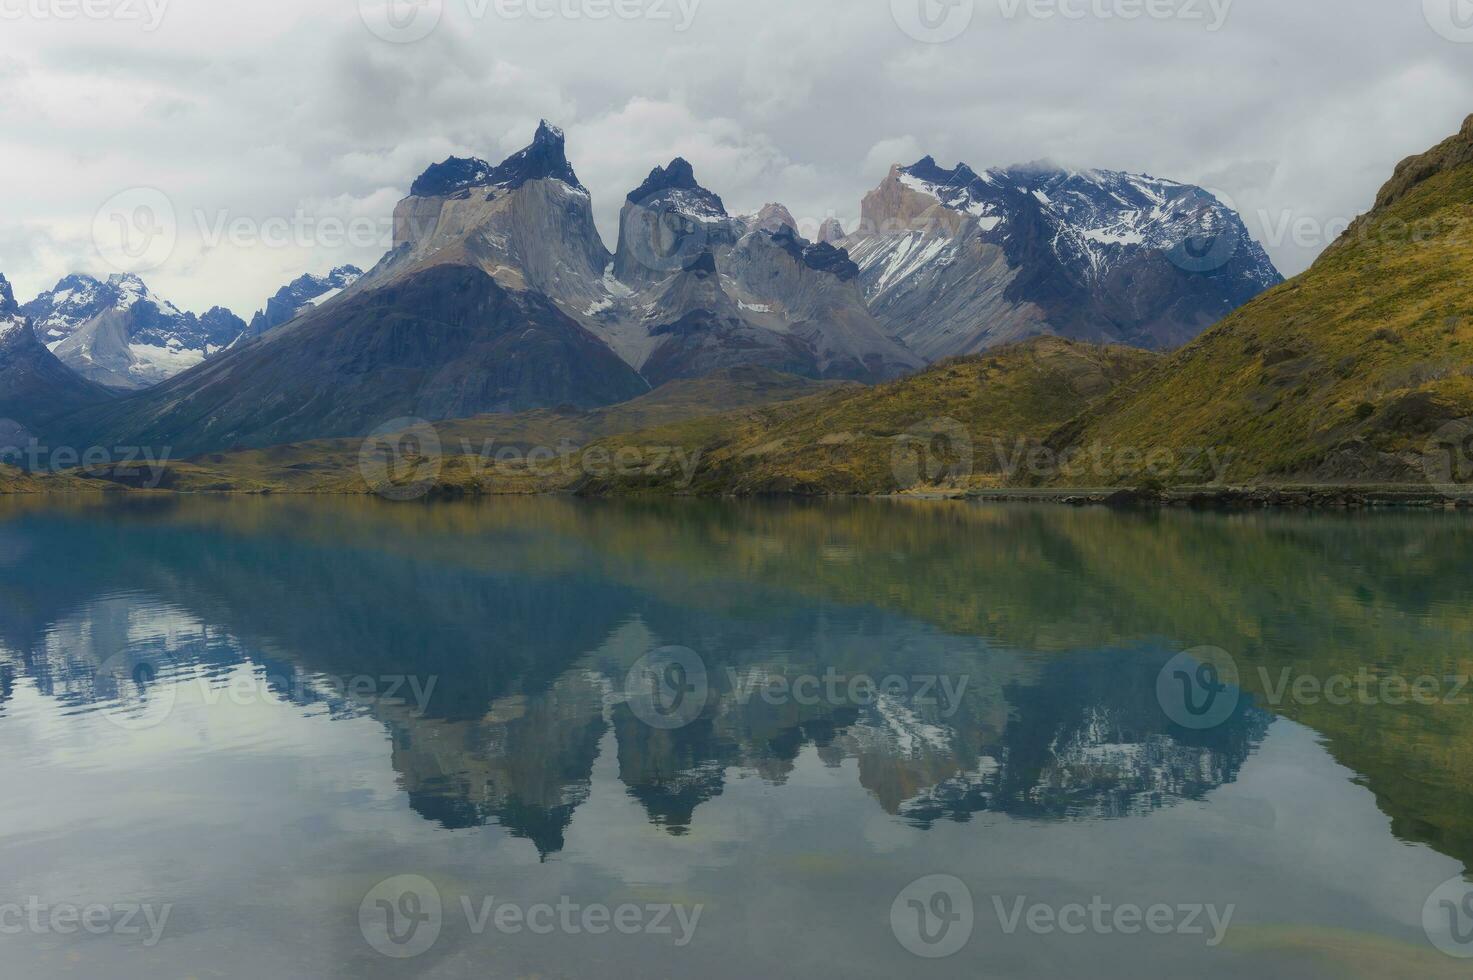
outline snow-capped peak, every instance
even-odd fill
[[[1240,245],[1252,254],[1254,267],[1249,274],[1266,287],[1280,280],[1261,248],[1250,239],[1237,214],[1200,187],[1142,174],[1095,169],[1076,171],[1045,161],[975,172],[964,163],[951,170],[943,169],[929,156],[908,167],[897,167],[893,175],[906,188],[931,196],[948,209],[978,218],[981,229],[995,240],[1004,240],[1023,209],[1036,208],[1051,231],[1054,249],[1061,261],[1078,266],[1087,280],[1104,276],[1127,250],[1146,249],[1168,253],[1206,234],[1227,232],[1238,236]]]
[[[200,317],[184,311],[151,291],[141,278],[133,274],[112,274],[105,282],[86,275],[69,275],[21,309],[31,319],[34,332],[62,361],[92,379],[115,387],[134,387],[157,382],[199,362],[231,343],[246,327],[231,311],[216,307]]]

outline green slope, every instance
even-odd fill
[[[846,383],[814,381],[761,368],[732,368],[702,378],[674,381],[626,403],[586,412],[537,410],[515,414],[494,414],[434,423],[444,456],[442,482],[464,491],[523,492],[554,488],[545,477],[529,478],[524,468],[497,462],[497,455],[507,450],[512,457],[524,458],[535,449],[568,454],[596,439],[736,409],[781,402],[847,387]],[[157,488],[185,492],[281,492],[364,493],[369,489],[359,468],[363,439],[331,439],[200,456],[167,464]],[[115,478],[103,470],[93,475],[104,482]],[[131,486],[154,474],[124,480]]]
[[[1098,445],[1173,452],[1185,447],[1215,446],[1228,461],[1225,477],[1229,483],[1427,483],[1424,460],[1445,423],[1473,415],[1473,116],[1458,134],[1426,153],[1402,162],[1374,206],[1303,275],[1266,293],[1054,435],[1050,443],[1057,449]],[[1110,483],[1129,484],[1148,476],[1142,467],[1110,473]],[[1065,476],[1058,483],[1102,482]],[[1189,481],[1162,474],[1167,483]]]
[[[693,479],[669,466],[656,473],[612,473],[593,462],[583,468],[587,476],[573,487],[584,493],[683,492],[706,494],[875,494],[909,490],[960,489],[1006,485],[1019,479],[1014,471],[1045,436],[1093,401],[1153,364],[1158,356],[1126,347],[1100,347],[1048,337],[1002,348],[987,354],[946,361],[916,375],[877,387],[847,390],[759,411],[644,431],[594,444],[587,453],[603,456],[672,446],[700,456]]]

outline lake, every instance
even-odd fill
[[[589,502],[550,497],[424,506],[332,498],[140,498],[0,498],[0,975],[19,978],[600,977],[1466,976],[1473,947],[1473,663],[1473,524],[1455,514],[1206,514],[932,502]]]

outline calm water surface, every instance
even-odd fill
[[[1473,953],[1473,906],[1459,880],[1473,861],[1473,694],[1456,679],[1473,671],[1473,523],[1454,516],[1153,515],[955,504],[621,504],[536,500],[417,507],[357,500],[0,501],[0,973],[8,978],[604,977],[1467,976],[1471,966],[1433,944]]]

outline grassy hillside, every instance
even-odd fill
[[[1367,213],[1305,274],[1263,295],[1063,429],[1049,440],[1055,448],[1107,445],[1149,451],[1213,446],[1227,459],[1227,483],[1425,483],[1424,453],[1443,424],[1473,415],[1473,120],[1471,116],[1461,132],[1427,153],[1403,162]],[[1143,467],[1125,466],[1110,474],[1112,483],[1129,484],[1148,476]],[[1065,476],[1056,482],[1077,485],[1101,480]],[[1168,482],[1189,482],[1168,474],[1159,474]]]
[[[576,490],[592,493],[632,492],[870,494],[900,491],[1002,486],[1019,480],[1030,450],[1084,407],[1155,363],[1156,355],[1124,347],[1099,347],[1052,338],[1040,338],[981,355],[949,360],[911,377],[876,387],[841,391],[758,411],[643,431],[598,442]],[[648,456],[667,446],[700,456],[692,480],[672,466],[652,475],[633,468],[614,474],[597,461],[623,452]]]
[[[528,475],[524,466],[496,459],[502,452],[516,460],[534,451],[568,454],[596,439],[726,411],[780,402],[844,388],[845,383],[813,381],[760,368],[734,368],[699,379],[674,381],[627,403],[586,412],[547,410],[481,416],[433,424],[444,454],[441,482],[459,489],[517,493],[557,488],[558,479]],[[363,493],[369,489],[359,468],[363,439],[333,439],[206,455],[167,464],[157,488],[186,492],[234,492]],[[115,475],[104,470],[93,476],[111,483]],[[153,475],[122,481],[134,486]]]

